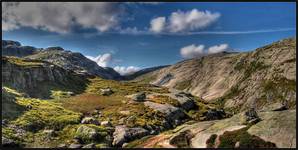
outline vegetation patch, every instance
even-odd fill
[[[154,95],[153,98],[150,99],[150,101],[161,104],[170,104],[176,107],[179,107],[180,105],[180,103],[176,100],[171,98],[171,97],[163,95]]]
[[[80,122],[81,114],[65,109],[58,103],[56,103],[49,101],[36,99],[24,98],[19,98],[18,100],[17,98],[17,103],[21,105],[26,107],[30,106],[30,109],[28,111],[24,112],[24,114],[12,122],[14,124],[29,131],[33,131],[34,132],[44,128],[46,128],[58,130],[69,124],[75,124]]]
[[[2,63],[4,64],[8,62],[14,64],[19,65],[17,66],[32,67],[36,67],[41,66],[45,63],[43,61],[39,60],[31,60],[31,59],[29,60],[16,57],[12,56],[2,56]]]
[[[191,84],[191,80],[186,80],[181,82],[180,82],[176,84],[174,88],[178,89],[179,90],[183,90],[189,87],[190,87]]]
[[[216,134],[212,134],[208,140],[206,142],[207,148],[211,148],[215,147],[215,141],[217,137],[217,135]]]
[[[277,146],[273,143],[269,142],[267,142],[256,136],[252,135],[250,135],[247,131],[248,127],[245,128],[233,131],[227,131],[222,134],[224,135],[220,135],[219,138],[220,143],[219,143],[218,147],[221,148],[234,148],[236,143],[239,142],[239,147],[242,148],[273,148]]]

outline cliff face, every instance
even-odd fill
[[[84,90],[85,84],[87,81],[79,75],[71,71],[68,71],[60,67],[44,61],[28,60],[23,59],[14,57],[2,57],[2,82],[3,86],[7,86],[16,89],[26,93],[31,97],[45,98],[49,98],[51,90],[57,90],[77,92]]]
[[[203,100],[211,102],[216,101],[220,102],[227,108],[237,108],[245,109],[248,107],[256,107],[261,109],[265,104],[278,102],[285,103],[289,105],[295,105],[296,83],[296,38],[287,39],[259,48],[252,52],[240,53],[222,53],[211,55],[198,59],[194,59],[186,60],[165,68],[144,75],[137,78],[136,80],[141,81],[151,78],[151,83],[162,86],[184,90],[202,98]]]

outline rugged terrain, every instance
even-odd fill
[[[140,147],[144,148],[155,147],[177,148],[184,147],[230,147],[268,147],[296,147],[296,38],[282,40],[247,53],[222,53],[206,56],[202,58],[186,60],[170,66],[157,67],[143,70],[131,76],[123,77],[111,69],[99,67],[96,63],[88,64],[89,60],[81,54],[63,50],[62,48],[56,47],[45,49],[36,49],[32,52],[23,52],[20,43],[12,41],[2,41],[2,48],[12,44],[14,48],[2,53],[2,145],[8,147],[93,148],[116,147]]]

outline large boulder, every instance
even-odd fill
[[[145,92],[141,92],[131,95],[131,99],[137,102],[141,102],[145,101],[146,97],[146,96]]]
[[[189,110],[195,107],[195,103],[192,96],[191,95],[191,94],[185,92],[179,91],[181,92],[176,92],[169,94],[170,97],[177,100],[181,106],[184,110]]]
[[[181,120],[185,118],[186,115],[185,114],[181,109],[173,106],[169,104],[162,104],[146,101],[145,103],[144,101],[144,105],[156,111],[158,111],[164,114],[166,118],[166,119],[171,125],[175,126],[181,123]]]
[[[115,132],[113,134],[114,139],[112,144],[115,146],[120,147],[125,143],[133,140],[139,138],[143,137],[149,134],[149,131],[140,127],[130,128],[124,125],[119,125],[115,127]]]
[[[5,147],[19,147],[19,146],[14,140],[6,138],[2,136],[2,146]]]
[[[75,134],[75,138],[81,139],[81,140],[85,141],[89,141],[96,140],[96,138],[97,138],[99,134],[96,130],[96,129],[89,127],[85,125],[81,125],[77,130]]]
[[[106,96],[108,96],[114,93],[112,90],[113,89],[107,88],[105,89],[100,89],[101,91],[101,95]]]
[[[91,124],[100,125],[100,122],[99,121],[92,117],[86,117],[82,119],[81,123],[84,124]]]
[[[250,108],[250,109],[246,111],[241,114],[240,120],[242,124],[254,124],[260,121],[261,120],[258,115],[255,109],[254,108]]]
[[[213,109],[209,109],[208,111],[203,114],[205,116],[205,120],[216,120],[224,118],[226,114],[225,114],[224,110],[220,109],[222,110]]]

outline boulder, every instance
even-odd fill
[[[56,147],[59,148],[66,148],[68,146],[65,144],[60,144]]]
[[[258,115],[254,108],[250,108],[250,109],[242,113],[240,118],[240,122],[243,124],[254,124],[260,121],[261,120]]]
[[[86,117],[82,119],[81,123],[84,124],[91,124],[100,125],[100,122],[99,121],[92,117]]]
[[[182,122],[180,120],[184,119],[186,115],[185,114],[181,109],[173,106],[169,104],[161,104],[147,101],[143,103],[145,104],[144,105],[156,111],[158,111],[164,114],[165,114],[166,119],[170,124],[174,126],[175,126]]]
[[[137,102],[141,102],[145,101],[146,97],[146,96],[145,92],[138,92],[140,93],[133,94],[131,97],[131,99]]]
[[[75,134],[75,137],[84,141],[88,141],[95,140],[98,136],[99,135],[97,131],[96,130],[96,129],[83,125],[81,125],[77,130]]]
[[[213,109],[209,109],[208,111],[203,114],[204,115],[206,120],[216,120],[221,119],[225,117],[225,113],[224,110],[220,109],[222,110]]]
[[[101,126],[109,127],[113,125],[109,122],[111,121],[102,121],[101,124]]]
[[[195,107],[195,103],[192,96],[191,95],[191,94],[185,92],[179,91],[181,92],[173,93],[169,94],[170,97],[177,100],[181,106],[184,110],[189,110]]]
[[[106,96],[108,96],[114,93],[112,90],[113,89],[107,88],[105,89],[100,89],[101,91],[101,95]]]
[[[119,125],[115,127],[115,132],[113,134],[114,139],[112,144],[115,146],[120,147],[125,143],[133,140],[137,138],[141,138],[149,134],[149,131],[140,127],[130,128],[124,125]]]
[[[83,145],[81,144],[77,144],[73,143],[71,144],[70,144],[68,148],[82,148]]]
[[[55,131],[53,130],[44,130],[43,133],[49,138],[55,136]]]

